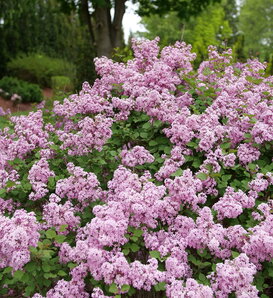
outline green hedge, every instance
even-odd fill
[[[21,97],[21,101],[24,102],[41,102],[43,98],[42,92],[40,88],[37,84],[34,84],[23,81],[16,78],[5,76],[7,77],[3,77],[0,81],[0,95],[3,97],[7,99],[12,99],[13,95],[17,94],[17,95]]]
[[[72,64],[62,59],[47,57],[49,56],[38,54],[31,54],[17,57],[9,62],[7,66],[9,73],[16,77],[34,83],[36,83],[43,87],[52,87],[52,76],[68,76],[73,82],[75,75],[75,66]]]

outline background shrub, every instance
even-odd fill
[[[11,97],[15,94],[19,95],[21,98],[22,102],[41,102],[42,100],[42,92],[40,88],[37,84],[34,84],[23,81],[16,78],[5,76],[7,77],[3,77],[0,81],[0,87],[2,90],[0,94],[3,97],[7,99],[11,99]]]
[[[74,65],[62,59],[56,58],[52,58],[42,54],[35,53],[27,55],[19,56],[9,62],[7,67],[10,74],[21,79],[34,83],[36,83],[43,87],[52,87],[51,82],[52,84],[51,76],[68,76],[72,81],[75,76],[75,69]]]
[[[52,76],[51,81],[51,85],[53,89],[54,93],[61,91],[65,92],[72,91],[73,89],[73,85],[70,78],[66,76]]]

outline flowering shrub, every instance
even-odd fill
[[[159,51],[158,39],[132,42],[135,58],[124,63],[116,63],[104,57],[94,60],[100,78],[91,86],[85,82],[81,92],[54,104],[53,110],[38,109],[26,116],[10,117],[10,126],[0,131],[0,216],[1,254],[0,295],[35,297],[144,297],[272,297],[273,251],[272,143],[273,139],[273,77],[264,76],[265,65],[255,60],[233,64],[230,49],[220,54],[213,47],[209,47],[209,59],[201,64],[196,72],[191,66],[195,57],[190,46],[180,42]]]

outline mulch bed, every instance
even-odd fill
[[[1,97],[0,98],[0,108],[1,106],[3,110],[6,111],[9,109],[12,113],[17,112],[26,111],[30,111],[34,108],[32,107],[36,104],[30,103],[21,103],[15,104],[12,102]],[[46,88],[47,89],[43,89],[43,93],[44,99],[46,99],[52,97],[53,93],[52,89]]]

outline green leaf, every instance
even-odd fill
[[[63,276],[62,277],[67,275],[67,273],[65,271],[61,270],[59,270],[58,273],[59,276]]]
[[[165,282],[161,282],[157,284],[153,287],[155,287],[155,291],[158,291],[156,292],[161,291],[165,291],[166,282],[165,284]]]
[[[32,189],[32,185],[29,183],[22,183],[22,187],[24,191],[25,190],[27,192],[31,190]]]
[[[199,145],[194,142],[190,142],[186,144],[188,145],[187,146],[191,148],[197,148],[198,146]]]
[[[252,138],[252,135],[249,133],[245,133],[244,136],[246,138]]]
[[[223,143],[219,146],[223,149],[229,149],[231,145],[231,143],[229,142],[225,143]]]
[[[130,247],[133,252],[137,252],[140,248],[137,244],[134,243],[130,245]]]
[[[231,175],[224,175],[221,177],[223,181],[226,181],[231,180],[229,179],[233,176]]]
[[[17,184],[13,181],[10,180],[6,182],[6,187],[9,188],[14,186]]]
[[[28,298],[29,297],[33,294],[35,289],[35,285],[33,284],[28,285],[25,289],[25,294]]]
[[[69,226],[66,224],[62,225],[61,225],[59,229],[60,232],[63,232],[67,230],[65,229]]]
[[[45,273],[44,276],[46,279],[52,278],[56,278],[57,276],[58,275],[50,272],[49,273]]]
[[[127,248],[124,248],[122,251],[125,256],[127,256],[130,252],[131,251]]]
[[[134,236],[130,237],[131,240],[135,242],[139,241],[138,240],[138,237]]]
[[[6,267],[3,272],[3,274],[10,273],[12,271],[12,267]]]
[[[48,186],[50,189],[54,189],[55,185],[55,177],[50,176],[48,180]]]
[[[146,122],[146,123],[142,125],[142,128],[146,130],[150,129],[151,128],[151,124],[148,122]]]
[[[42,270],[45,272],[50,272],[51,270],[51,268],[49,264],[45,263],[42,265]]]
[[[55,238],[56,242],[61,243],[63,243],[66,238],[66,236],[64,235],[57,235]]]
[[[192,164],[193,167],[198,168],[200,167],[201,163],[200,159],[194,159],[193,163]]]
[[[235,251],[232,251],[231,253],[233,258],[235,258],[239,256],[241,254]]]
[[[126,285],[122,285],[121,290],[121,291],[126,292],[130,290],[130,285],[124,284]]]
[[[268,275],[271,277],[273,277],[273,267],[269,267],[271,268],[268,268]]]
[[[199,173],[195,176],[198,178],[203,181],[207,179],[208,177],[208,175],[204,173]]]
[[[37,267],[36,263],[33,261],[28,263],[27,263],[24,268],[27,272],[31,272],[36,271]]]
[[[72,263],[68,263],[68,265],[67,265],[69,269],[73,269],[73,268],[77,267],[77,264]]]
[[[250,163],[249,162],[248,167],[250,170],[255,170],[256,168],[256,164]]]
[[[20,270],[16,270],[18,271],[15,271],[13,276],[15,276],[13,277],[19,280],[21,280],[22,276],[23,278],[24,272]]]
[[[201,263],[197,266],[200,268],[204,268],[212,265],[211,264],[210,262],[204,262],[202,263]]]
[[[118,289],[116,284],[114,283],[112,283],[109,288],[109,292],[114,293],[114,294],[118,292]]]
[[[203,273],[199,273],[198,278],[199,280],[205,282],[203,281],[207,281],[206,277]]]
[[[201,264],[201,261],[197,260],[193,255],[188,255],[188,261],[189,261],[195,265],[198,266]]]
[[[44,239],[42,243],[45,247],[47,247],[51,245],[53,243],[48,239]],[[41,245],[41,247],[42,247],[42,246]]]
[[[202,257],[205,257],[207,254],[207,250],[202,250],[204,251],[198,250],[197,251],[198,255]]]
[[[56,232],[53,230],[47,230],[45,233],[47,238],[51,239],[56,237]]]
[[[144,132],[141,132],[140,135],[141,138],[146,139],[148,137],[148,133]]]
[[[42,250],[42,258],[48,260],[46,259],[50,259],[53,252],[52,250]]]
[[[161,256],[159,252],[160,251],[152,250],[154,251],[150,251],[149,253],[152,258],[160,259],[160,255]]]
[[[172,174],[171,175],[171,176],[176,177],[181,176],[183,174],[183,170],[180,168],[177,170]]]
[[[138,229],[134,230],[133,234],[137,237],[138,237],[142,236],[143,232],[141,229]]]
[[[151,140],[148,144],[150,145],[148,146],[157,146],[158,144],[155,140]]]

